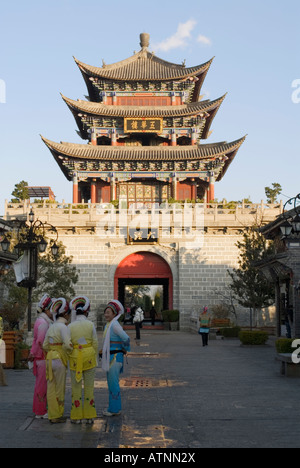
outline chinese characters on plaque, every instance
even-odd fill
[[[139,228],[133,229],[135,228],[129,228],[128,231],[128,243],[131,244],[156,244],[158,241],[158,229],[156,228],[150,229],[152,228]]]
[[[124,129],[125,133],[132,133],[136,132],[139,133],[143,132],[152,133],[162,133],[163,129],[163,119],[159,118],[124,118]]]

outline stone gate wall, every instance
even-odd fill
[[[158,244],[137,245],[128,243],[127,230],[128,226],[138,222],[142,224],[151,221],[152,214],[147,210],[138,210],[134,213],[127,210],[121,213],[112,206],[51,204],[31,204],[36,217],[43,222],[47,221],[58,229],[59,239],[66,247],[66,254],[73,256],[73,262],[79,270],[79,281],[76,286],[76,293],[86,295],[90,298],[92,306],[91,318],[101,329],[104,304],[114,297],[114,276],[119,263],[130,254],[140,251],[145,251],[159,254],[169,265],[173,275],[173,308],[180,311],[180,330],[196,330],[198,314],[203,307],[222,303],[228,291],[229,278],[227,270],[237,266],[238,256],[237,241],[242,239],[243,231],[255,223],[265,224],[275,219],[282,211],[282,205],[242,205],[233,210],[224,209],[218,205],[202,207],[199,212],[199,206],[189,204],[189,212],[183,210],[183,206],[165,206],[158,209],[156,220],[158,224],[159,240]],[[20,219],[27,219],[30,208],[28,203],[18,205],[6,203],[5,220]],[[243,325],[248,319],[248,311],[238,309],[239,321]],[[272,317],[267,317],[265,322],[272,322]]]

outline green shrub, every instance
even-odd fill
[[[241,331],[238,336],[242,344],[247,345],[262,345],[266,344],[267,341],[269,336],[266,332],[260,331],[254,330],[256,331]]]
[[[168,310],[164,310],[160,313],[162,313],[162,317],[164,322],[169,322],[168,312],[169,312]]]
[[[169,313],[169,321],[172,322],[178,322],[179,320],[179,310],[170,310]]]
[[[229,327],[220,329],[220,332],[221,336],[231,338],[237,338],[239,335],[240,330],[241,332],[241,328],[236,326],[237,327]]]
[[[162,311],[162,316],[164,321],[167,322],[178,322],[179,320],[179,310],[166,310]]]
[[[277,353],[290,353],[292,354],[295,350],[296,349],[291,347],[293,346],[291,346],[294,340],[295,339],[287,338],[280,338],[275,342]]]

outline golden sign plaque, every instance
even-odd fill
[[[162,133],[163,129],[163,118],[124,118],[124,129],[125,133]]]

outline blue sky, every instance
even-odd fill
[[[254,203],[266,199],[264,187],[276,182],[282,185],[282,201],[300,192],[299,174],[300,94],[300,30],[299,26],[300,4],[298,0],[277,1],[239,0],[191,0],[184,2],[178,0],[124,1],[33,0],[17,0],[1,5],[0,18],[0,152],[1,158],[0,215],[3,214],[4,200],[10,199],[15,183],[25,179],[31,185],[51,185],[58,201],[71,201],[72,186],[64,177],[49,151],[40,139],[40,135],[55,141],[83,142],[76,133],[76,122],[59,93],[73,99],[83,99],[87,92],[82,76],[72,57],[94,66],[102,66],[102,59],[109,64],[131,56],[134,50],[139,50],[139,34],[147,31],[150,35],[150,47],[160,58],[180,64],[185,59],[187,67],[197,65],[215,57],[202,89],[206,97],[213,100],[228,93],[212,125],[213,133],[206,142],[232,141],[248,134],[247,138],[222,181],[217,184],[215,192],[218,199],[239,200],[249,196]]]

